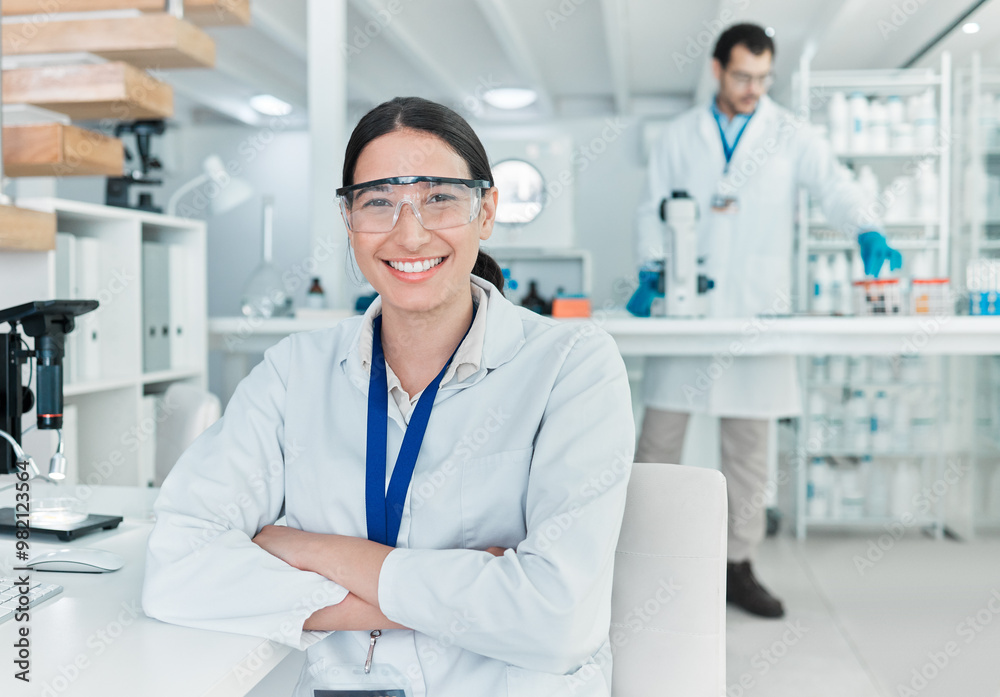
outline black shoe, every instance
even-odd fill
[[[754,575],[749,561],[727,563],[727,602],[738,606],[750,613],[759,616],[769,618],[779,618],[784,616],[784,609],[782,603],[765,589],[757,580]]]

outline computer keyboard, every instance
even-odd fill
[[[20,602],[20,587],[15,585],[16,578],[0,577],[0,624],[13,618]],[[28,596],[29,600],[28,607],[32,608],[50,598],[55,596],[63,591],[63,587],[52,583],[44,583],[31,578]]]

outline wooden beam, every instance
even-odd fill
[[[0,250],[35,251],[47,251],[55,249],[56,233],[56,214],[52,213],[0,205]]]
[[[113,61],[124,61],[138,67],[162,69],[196,67],[213,67],[215,59],[215,43],[206,33],[192,24],[167,14],[157,14],[133,17],[5,24],[2,29],[3,55],[26,55],[58,53],[92,53]]]
[[[99,120],[104,118],[126,121],[165,118],[173,116],[173,91],[171,87],[123,61],[100,64],[84,64],[3,70],[3,104],[30,104],[66,114],[75,120]]]
[[[4,0],[2,7],[3,15],[50,14],[54,11],[59,13],[124,10],[131,9],[149,13],[163,13],[166,5],[165,0],[57,0]],[[222,26],[247,25],[251,22],[250,0],[185,0],[184,5],[185,19],[199,26]]]
[[[3,154],[5,175],[12,177],[37,176],[120,176],[124,169],[124,156],[123,145],[120,140],[95,132],[68,125],[53,123],[38,124],[3,127]]]

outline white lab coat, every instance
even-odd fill
[[[380,569],[379,604],[389,619],[415,630],[386,630],[376,644],[375,665],[391,663],[410,679],[414,697],[466,697],[470,695],[607,696],[610,692],[609,630],[613,561],[633,453],[634,431],[626,371],[612,339],[590,322],[556,322],[510,304],[490,283],[474,278],[489,294],[484,348],[480,369],[465,380],[452,379],[439,389],[407,497],[397,544]],[[253,544],[251,538],[285,509],[288,525],[308,531],[366,537],[365,464],[368,373],[362,368],[358,347],[363,322],[371,323],[372,309],[365,317],[347,320],[334,328],[290,336],[268,351],[264,359],[239,386],[223,417],[192,445],[168,476],[156,505],[157,522],[149,541],[143,606],[148,615],[176,624],[267,637],[299,648],[324,635],[308,651],[308,664],[362,665],[369,645],[368,632],[303,633],[302,623],[317,609],[343,600],[346,590],[314,573],[297,570]],[[387,483],[404,434],[404,421],[393,399],[389,399]],[[490,545],[517,549],[498,559],[483,551]]]
[[[800,411],[800,398],[794,357],[773,356],[757,357],[742,356],[762,330],[766,332],[766,322],[751,323],[750,318],[787,314],[793,310],[791,286],[795,212],[799,187],[805,187],[813,200],[818,200],[831,225],[853,237],[862,230],[878,229],[879,223],[872,215],[871,200],[806,121],[764,96],[745,130],[725,175],[725,159],[718,127],[708,103],[689,110],[671,122],[651,155],[646,190],[637,215],[637,259],[640,264],[663,256],[665,240],[658,214],[660,200],[681,188],[697,201],[699,212],[699,255],[707,258],[707,272],[717,285],[710,293],[708,316],[720,318],[748,318],[743,339],[726,354],[712,357],[648,358],[644,381],[644,403],[655,408],[732,417],[769,418],[793,415]],[[731,214],[712,212],[711,201],[715,194],[738,198],[738,212]]]

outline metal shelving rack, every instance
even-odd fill
[[[862,92],[868,95],[901,95],[929,89],[937,89],[938,137],[934,148],[925,150],[860,153],[842,152],[837,154],[843,163],[868,162],[895,163],[900,166],[930,158],[936,159],[938,171],[938,213],[935,220],[907,220],[884,223],[892,246],[903,251],[930,250],[936,252],[936,274],[942,277],[949,276],[949,252],[951,241],[951,212],[950,207],[952,152],[952,70],[950,53],[944,52],[939,70],[921,69],[847,71],[811,71],[809,56],[803,56],[796,79],[797,115],[807,120],[811,119],[813,98],[824,97],[833,91]],[[808,312],[808,260],[810,253],[826,251],[847,251],[856,254],[856,240],[817,240],[810,232],[820,226],[820,221],[810,217],[809,196],[803,189],[799,196],[796,250],[797,311]],[[902,231],[919,232],[921,237],[899,235]]]

